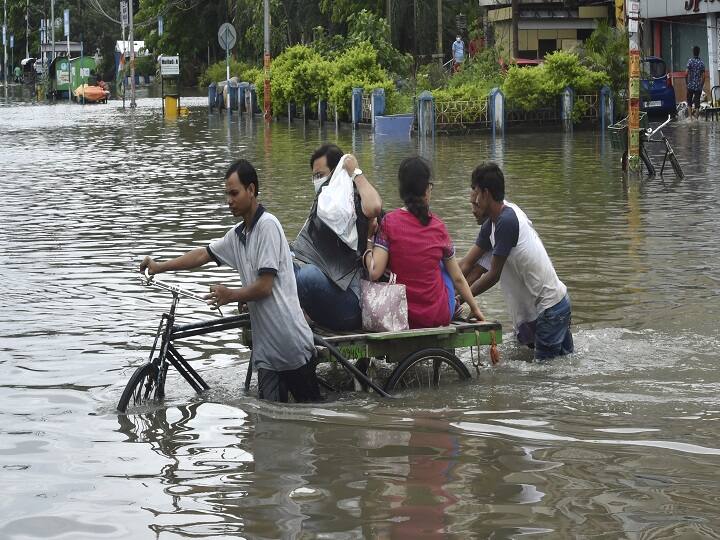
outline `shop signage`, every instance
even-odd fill
[[[717,0],[677,0],[684,3],[684,8],[686,12],[697,13],[701,11],[701,5],[704,4],[716,4],[716,1]],[[702,10],[704,12],[718,11],[710,6],[705,6],[706,9]],[[718,0],[717,4],[720,5],[720,0]]]
[[[711,13],[720,13],[720,0],[639,0],[641,7],[640,12],[642,18],[654,18]]]
[[[700,10],[700,1],[702,0],[685,0],[685,11],[699,12]]]

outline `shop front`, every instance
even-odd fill
[[[697,45],[700,49],[700,57],[706,65],[706,92],[709,100],[711,88],[720,84],[718,46],[719,35],[718,30],[718,13],[720,13],[720,0],[640,0],[640,18],[646,21],[643,34],[643,49],[646,54],[660,57],[664,60],[671,75],[677,101],[685,101],[687,92],[685,80],[687,62],[692,56],[693,47]]]

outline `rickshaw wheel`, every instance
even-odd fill
[[[401,361],[397,368],[393,371],[384,388],[386,392],[391,393],[397,391],[424,389],[436,389],[470,379],[471,375],[467,368],[458,357],[445,349],[437,348],[428,348],[414,352]]]
[[[129,405],[137,406],[141,406],[153,400],[155,396],[155,390],[157,386],[157,381],[158,367],[153,363],[147,363],[137,368],[129,380],[122,394],[117,406],[117,410],[123,413],[127,411]]]

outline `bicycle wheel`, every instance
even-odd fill
[[[684,174],[680,165],[674,153],[675,152],[670,152],[669,155],[669,159],[675,173],[677,177],[681,178],[680,179],[684,178]]]
[[[455,355],[444,349],[436,348],[418,350],[405,358],[393,372],[385,386],[385,391],[389,393],[396,391],[421,389],[425,388],[436,389],[470,379],[471,375],[467,368]]]
[[[126,412],[129,405],[138,406],[148,403],[153,399],[157,385],[158,367],[153,363],[148,363],[138,367],[129,380],[121,396],[116,409],[121,412]]]

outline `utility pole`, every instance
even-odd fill
[[[64,9],[64,31],[66,39],[67,49],[68,80],[68,102],[71,103],[72,99],[72,92],[73,88],[72,77],[72,68],[70,56],[70,13],[69,9]]]
[[[443,28],[442,5],[442,0],[437,0],[437,30],[438,50],[438,54],[442,55],[443,51]],[[440,56],[440,64],[442,65],[444,59]]]
[[[136,108],[136,95],[135,72],[135,62],[134,39],[134,25],[133,20],[134,16],[133,5],[133,0],[129,0],[128,4],[129,16],[129,38],[131,51],[130,54],[130,65],[131,87],[131,95],[130,108]]]
[[[4,0],[4,13],[2,34],[3,46],[3,66],[4,88],[4,95],[6,101],[8,97],[8,89],[7,66],[7,42],[6,38],[7,30],[7,0]]]
[[[52,63],[55,58],[55,28],[54,5],[54,0],[51,0],[51,57],[50,62]]]
[[[29,0],[26,0],[26,51],[25,58],[29,58]]]
[[[512,50],[513,58],[517,58],[519,55],[519,33],[518,29],[519,21],[519,12],[520,8],[519,4],[519,0],[512,0],[512,17],[511,21],[512,31]]]
[[[640,163],[640,50],[638,30],[639,24],[639,2],[630,0],[627,4],[628,23],[627,27],[629,38],[629,103],[628,126],[628,164],[631,171],[638,171]]]
[[[122,94],[122,104],[124,110],[125,108],[125,89],[126,91],[125,83],[124,70],[126,54],[126,47],[127,43],[125,30],[126,26],[127,10],[127,3],[123,0],[120,5],[121,30],[122,34],[122,44],[121,61],[119,62],[118,71],[122,65],[123,71],[121,74]]]
[[[386,0],[386,19],[388,26],[390,30],[390,36],[389,36],[391,44],[392,44],[392,0]]]
[[[270,72],[269,74],[271,60],[270,49],[270,19],[269,0],[264,0],[264,118],[266,122],[269,122],[271,118],[271,95]]]

